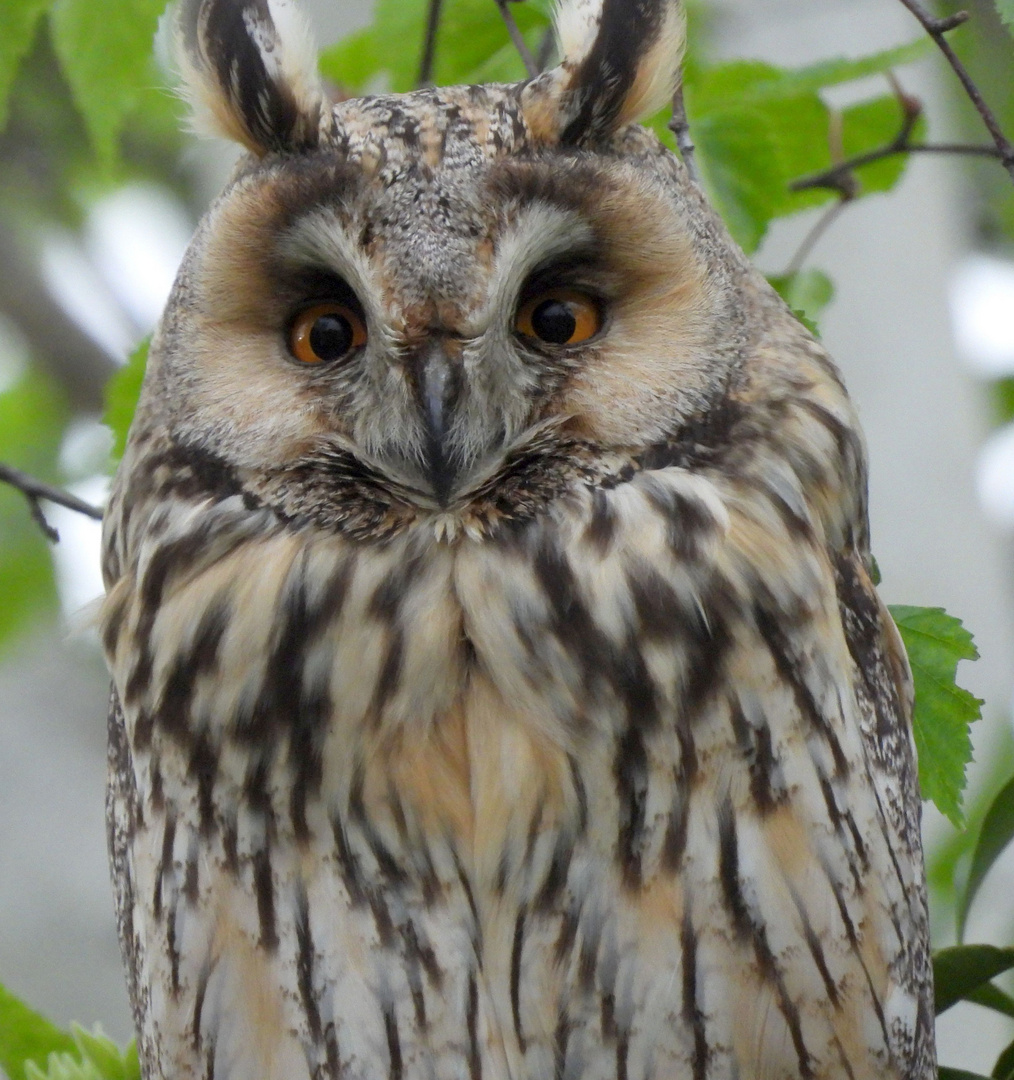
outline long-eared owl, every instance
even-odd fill
[[[286,0],[182,0],[175,19],[184,82],[199,114],[248,151],[198,228],[153,341],[143,391],[105,524],[103,637],[111,669],[109,831],[121,937],[145,1080],[927,1080],[935,1075],[926,903],[907,659],[870,579],[864,442],[835,365],[738,250],[681,163],[637,122],[673,94],[684,36],[679,0],[564,0],[557,17],[560,65],[521,84],[455,87],[332,102],[320,85],[307,32]]]

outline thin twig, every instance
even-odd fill
[[[860,185],[853,172],[849,171],[836,178],[833,187],[839,196],[838,201],[825,211],[804,237],[785,271],[785,276],[791,276],[799,272],[818,241],[830,227],[849,203],[859,195]],[[832,158],[840,163],[844,157],[843,142],[843,120],[840,112],[832,111],[829,118],[829,146]],[[918,102],[903,95],[900,87],[895,83],[895,90],[903,104],[903,131],[910,128],[909,116],[910,110],[922,108]]]
[[[691,136],[685,106],[682,77],[674,94],[672,105],[672,116],[668,126],[674,134],[681,157],[691,179],[696,183],[700,180],[695,158],[695,145]]]
[[[969,14],[963,10],[946,18],[936,18],[929,14],[918,0],[901,0],[902,4],[913,14],[937,45],[961,82],[970,100],[982,119],[997,148],[1000,160],[1014,181],[1014,146],[1005,136],[994,114],[984,100],[979,89],[945,37],[947,33],[969,20]]]
[[[827,208],[803,239],[784,272],[784,276],[790,277],[799,272],[819,240],[851,201],[852,196],[842,195],[837,201]]]
[[[795,181],[790,185],[790,190],[797,191],[819,188],[839,190],[839,178],[850,173],[855,169],[897,155],[913,153],[940,154],[966,156],[978,156],[1000,159],[1000,150],[993,145],[955,144],[914,144],[894,145],[893,143],[879,149],[855,156],[821,173]]]
[[[430,0],[427,21],[423,50],[416,82],[417,86],[421,87],[431,85],[435,56],[436,42],[441,15],[442,0]]]
[[[541,41],[536,58],[536,63],[540,73],[546,71],[553,54],[555,39],[555,30],[551,24],[546,30]]]
[[[816,244],[845,208],[858,194],[860,189],[859,182],[850,170],[835,178],[834,189],[839,197],[837,202],[824,212],[803,239],[785,271],[785,276],[791,276],[799,272]],[[828,140],[832,160],[840,163],[844,159],[843,136],[843,118],[839,111],[831,111],[829,118]],[[903,131],[909,131],[914,124],[911,114],[917,115],[922,106],[918,101],[905,95],[898,84],[892,78],[892,84],[901,102],[903,111]]]
[[[59,542],[59,534],[47,521],[41,509],[40,500],[45,500],[85,515],[93,519],[101,521],[103,516],[102,510],[87,503],[68,492],[35,478],[11,466],[0,463],[0,482],[5,482],[20,491],[27,499],[33,519],[51,542]]]
[[[804,238],[786,270],[786,276],[798,272],[819,239],[844,209],[859,194],[859,183],[855,174],[856,169],[893,156],[916,153],[979,156],[999,159],[1014,180],[1014,147],[1004,136],[995,117],[984,101],[977,87],[943,35],[968,21],[968,12],[959,12],[946,18],[936,19],[929,15],[918,0],[900,0],[919,21],[947,58],[988,129],[995,145],[948,143],[935,144],[913,143],[911,138],[923,111],[921,102],[903,90],[891,72],[888,76],[902,110],[902,123],[896,136],[883,147],[847,158],[842,153],[840,119],[831,131],[833,165],[822,172],[797,180],[789,186],[793,192],[822,188],[836,192],[840,198],[820,218]]]
[[[531,52],[514,18],[509,6],[510,0],[495,0],[515,48],[521,57],[529,77],[534,78],[540,74],[541,68]]]

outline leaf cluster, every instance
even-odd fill
[[[19,66],[29,52],[44,16],[48,19],[50,35],[60,66],[99,158],[111,164],[118,156],[118,139],[127,118],[134,112],[147,88],[158,86],[161,81],[152,60],[152,42],[159,18],[165,7],[163,0],[5,0],[0,6],[0,129],[8,119],[8,100]]]

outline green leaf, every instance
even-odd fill
[[[426,13],[426,0],[376,0],[373,28],[377,44],[376,51],[380,61],[380,70],[388,74],[391,91],[404,93],[414,87],[419,67],[423,42]],[[438,38],[436,59],[439,63],[441,42]]]
[[[124,1080],[142,1080],[142,1077],[136,1040],[132,1038],[123,1052],[124,1074]]]
[[[1010,1080],[1014,1075],[1014,1041],[1004,1049],[998,1057],[991,1074],[994,1080]]]
[[[938,1080],[990,1080],[990,1078],[984,1077],[978,1074],[963,1070],[944,1066],[940,1066],[938,1070]]]
[[[705,183],[737,240],[749,251],[755,249],[772,218],[827,201],[833,196],[825,191],[791,192],[790,185],[795,178],[826,168],[829,161],[828,139],[829,111],[815,91],[781,90],[784,71],[760,62],[738,61],[701,69],[686,83],[686,100],[692,135],[700,153],[700,161]],[[669,117],[658,118],[663,126]]]
[[[935,998],[935,1012],[938,1016],[1000,974],[1014,967],[1014,948],[999,948],[989,945],[972,945],[968,946],[956,946],[938,951],[933,958]]]
[[[1003,852],[1014,837],[1014,779],[1011,779],[997,795],[987,812],[982,824],[973,854],[968,881],[958,906],[958,940],[963,939],[969,909],[982,882],[998,857]]]
[[[1014,999],[1005,992],[991,983],[985,983],[977,989],[965,995],[964,1000],[981,1006],[1006,1016],[1014,1018]]]
[[[1001,19],[1014,34],[1014,0],[996,0],[996,7]]]
[[[963,808],[966,826],[961,830],[952,830],[949,836],[945,836],[927,852],[927,878],[941,914],[945,908],[949,914],[952,910],[956,921],[959,890],[956,883],[966,878],[976,841],[986,814],[996,796],[1014,774],[1014,731],[1007,725],[1001,725],[991,745],[989,757],[982,762],[974,788],[966,793]]]
[[[794,93],[811,92],[875,75],[889,72],[896,68],[923,58],[932,52],[932,42],[924,37],[903,45],[855,59],[840,58],[824,60],[812,65],[796,69],[780,70],[774,79],[756,84],[752,92],[757,96],[767,95],[778,96]]]
[[[879,586],[882,582],[882,574],[878,563],[875,557],[870,552],[869,557],[869,570],[870,578],[874,586]]]
[[[22,1002],[0,985],[0,1066],[11,1080],[26,1080],[25,1062],[45,1063],[50,1053],[64,1053],[74,1051],[75,1045],[72,1038]]]
[[[126,117],[138,106],[141,90],[159,83],[152,61],[152,46],[158,19],[165,7],[163,0],[56,0],[51,12],[53,43],[76,103],[81,112],[98,156],[107,166],[116,161],[119,135]]]
[[[112,459],[118,462],[124,451],[128,432],[139,398],[147,361],[149,339],[145,339],[137,347],[126,364],[112,376],[106,386],[103,422],[112,429],[114,440]]]
[[[994,416],[990,420],[995,427],[1014,419],[1014,377],[1007,376],[990,382],[989,387]]]
[[[323,53],[320,59],[320,71],[340,85],[363,92],[377,77],[385,76],[390,92],[404,92],[413,88],[419,68],[427,6],[426,0],[376,0],[372,26]],[[441,41],[438,37],[438,61]]]
[[[771,127],[762,111],[740,110],[713,112],[700,118],[693,128],[702,180],[714,204],[736,241],[748,253],[756,250],[771,220],[777,215],[779,200],[785,177],[779,161]]]
[[[6,126],[8,115],[8,97],[19,66],[31,46],[38,21],[48,4],[48,0],[1,0],[0,5],[0,131]]]
[[[13,1080],[141,1080],[136,1044],[132,1041],[123,1052],[98,1029],[91,1034],[79,1025],[72,1025],[72,1034],[68,1035],[0,986],[0,1067]]]
[[[71,1024],[72,1034],[82,1061],[91,1063],[103,1080],[134,1080],[134,1064],[137,1060],[136,1047],[133,1040],[124,1052],[98,1028],[91,1034],[78,1024]]]
[[[749,253],[757,247],[771,219],[823,204],[836,196],[821,188],[792,191],[793,181],[824,171],[831,165],[830,113],[818,92],[825,87],[883,71],[922,55],[928,46],[921,42],[854,61],[837,60],[791,71],[756,61],[740,61],[710,66],[688,65],[685,90],[692,135],[699,149],[705,185],[736,239]],[[901,127],[900,105],[891,94],[847,108],[841,115],[843,151],[849,156],[878,149],[894,139]],[[864,194],[886,190],[899,180],[907,159],[896,155],[857,170]],[[652,123],[657,132],[667,118]]]
[[[824,309],[833,298],[834,288],[830,278],[819,270],[811,269],[799,271],[791,275],[773,275],[768,278],[769,282],[782,297],[800,320],[815,336],[819,336],[817,324]]]
[[[500,81],[517,81],[525,77],[523,62],[512,44],[505,23],[489,0],[447,0],[441,26],[435,74],[438,83],[447,84]],[[530,2],[511,4],[511,13],[530,47],[537,49],[542,34],[549,26],[548,11]]]
[[[973,755],[968,726],[980,718],[982,702],[955,682],[956,670],[959,660],[979,658],[972,637],[959,620],[939,608],[918,608],[898,605],[890,608],[906,647],[915,683],[914,734],[918,756],[920,785],[923,797],[932,801],[958,827],[962,821],[961,800],[966,781],[965,770]]]

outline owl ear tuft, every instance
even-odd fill
[[[183,89],[193,108],[195,125],[199,130],[229,138],[261,157],[270,151],[289,152],[312,148],[317,142],[325,98],[317,73],[317,54],[307,25],[298,9],[288,0],[181,0],[176,13],[176,55],[183,79]]]
[[[556,14],[556,28],[563,60],[554,73],[558,88],[559,140],[565,146],[608,139],[622,127],[657,111],[672,97],[679,78],[686,37],[685,16],[681,0],[560,0]]]

